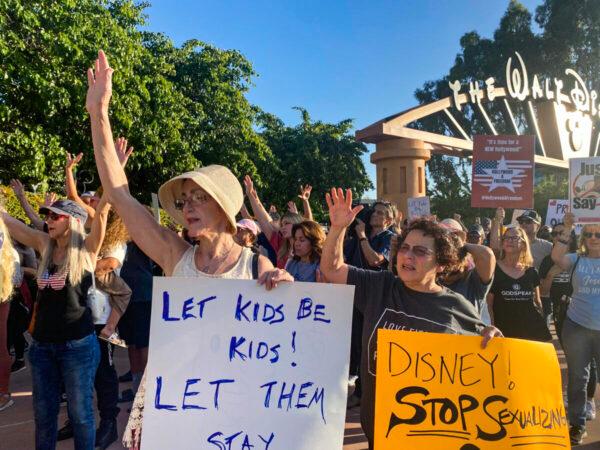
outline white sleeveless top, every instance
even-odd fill
[[[253,279],[252,268],[253,252],[248,248],[243,248],[240,257],[235,265],[227,272],[218,275],[205,273],[198,270],[196,266],[194,257],[196,249],[196,245],[189,248],[175,266],[172,276],[177,277],[199,277],[233,279]],[[145,397],[146,375],[146,371],[144,371],[143,377],[135,397],[131,410],[129,418],[123,437],[123,445],[127,448],[139,448],[143,419],[143,414]]]
[[[174,277],[202,277],[213,278],[236,279],[253,279],[252,272],[252,266],[253,252],[248,248],[243,248],[237,263],[228,271],[220,274],[208,274],[197,269],[194,258],[197,246],[193,246],[186,251],[176,265],[172,275]]]

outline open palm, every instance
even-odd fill
[[[98,55],[93,68],[88,69],[87,75],[88,77],[88,89],[86,99],[86,109],[91,113],[103,110],[107,110],[112,93],[112,78],[113,70],[109,65],[108,59],[103,51],[99,50]]]
[[[332,188],[330,193],[326,193],[326,199],[329,210],[329,215],[332,228],[333,227],[348,227],[353,221],[358,213],[364,208],[361,204],[352,208],[352,191],[347,188],[345,195],[343,190],[340,188]]]

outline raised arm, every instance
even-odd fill
[[[10,181],[10,185],[14,193],[25,213],[30,220],[34,227],[39,230],[43,230],[44,222],[33,208],[27,199],[24,188],[21,182],[17,179],[13,179]]]
[[[245,190],[255,216],[260,226],[262,231],[270,241],[272,235],[279,231],[277,229],[274,225],[270,215],[268,213],[260,200],[254,187],[252,179],[247,174],[244,179]]]
[[[572,263],[570,259],[567,255],[569,247],[572,231],[574,227],[574,215],[569,212],[564,215],[564,228],[552,250],[551,257],[554,263],[559,266],[563,270],[570,270]]]
[[[377,252],[372,248],[366,235],[366,226],[362,220],[357,219],[357,224],[355,228],[355,231],[358,238],[361,251],[367,262],[369,266],[374,267],[380,266],[386,262],[386,257],[382,254]]]
[[[486,246],[466,243],[464,247],[471,254],[478,276],[485,285],[490,282],[494,273],[496,262],[495,256],[492,250]]]
[[[94,154],[99,175],[108,200],[116,210],[128,229],[131,237],[145,254],[161,266],[167,274],[171,274],[177,262],[190,245],[178,237],[176,233],[160,226],[142,204],[132,197],[129,191],[128,184],[124,169],[115,148],[113,141],[108,111],[112,90],[112,76],[113,70],[109,65],[105,54],[100,49],[94,69],[88,69],[88,90],[86,100],[86,107],[90,115]]]
[[[0,214],[12,238],[21,243],[36,250],[41,254],[43,253],[47,246],[49,241],[49,236],[43,232],[29,227],[20,221],[14,218],[1,208],[0,210]]]
[[[95,261],[105,237],[108,215],[110,209],[110,205],[107,201],[107,196],[103,195],[97,207],[96,213],[91,225],[91,230],[85,240],[85,246],[89,253],[93,255],[93,260]]]
[[[346,189],[346,196],[341,188],[336,189],[332,187],[331,194],[326,193],[326,199],[329,210],[329,214],[331,226],[323,247],[320,265],[320,271],[329,282],[343,284],[347,282],[349,267],[343,260],[343,246],[344,236],[347,228],[353,221],[358,213],[363,209],[362,205],[352,208],[352,193],[350,189]]]
[[[306,220],[314,221],[311,207],[309,202],[312,189],[312,186],[307,184],[308,185],[300,186],[300,194],[298,197],[302,200],[303,208],[303,215]]]
[[[85,209],[88,215],[88,220],[91,224],[96,214],[96,210],[84,202],[80,197],[77,191],[76,183],[73,171],[74,167],[80,162],[83,156],[83,152],[74,157],[69,153],[67,153],[65,168],[65,187],[67,198],[77,203]]]
[[[492,221],[492,224],[490,234],[490,246],[493,251],[497,254],[501,251],[502,246],[501,239],[502,228],[504,224],[505,214],[504,208],[499,207],[501,208],[497,208],[495,217]]]

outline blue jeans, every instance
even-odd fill
[[[591,330],[576,323],[567,317],[564,322],[562,330],[562,342],[567,361],[568,369],[568,417],[571,425],[585,426],[586,419],[585,406],[587,395],[587,385],[590,375],[590,366],[593,359],[600,362],[600,331],[596,330]]]
[[[99,348],[96,336],[92,333],[84,338],[63,343],[41,343],[34,340],[30,346],[29,355],[32,373],[33,391],[33,401],[36,430],[35,434],[36,450],[54,450],[56,446],[57,432],[57,421],[60,403],[61,386],[64,382],[67,399],[68,415],[74,431],[74,450],[93,450],[95,446],[95,419],[93,401],[94,379],[100,356]]]

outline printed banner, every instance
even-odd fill
[[[423,197],[409,198],[407,202],[408,218],[411,219],[415,219],[421,217],[428,216],[431,214],[430,209],[430,201],[429,197],[425,196]]]
[[[574,158],[570,160],[569,174],[570,184],[569,192],[571,212],[575,215],[576,222],[581,224],[592,223],[600,223],[600,156],[589,158]]]
[[[495,208],[500,207],[533,209],[533,195],[535,140],[533,136],[513,136],[507,135],[493,136],[475,135],[474,140],[472,174],[472,190],[471,207]]]
[[[493,338],[485,350],[481,348],[481,337],[379,329],[378,334],[375,428],[375,449],[380,450],[501,450],[520,448],[535,450],[547,450],[551,448],[570,448],[567,419],[562,397],[560,368],[554,347],[550,344],[516,339]]]
[[[252,280],[234,280],[168,277],[154,278],[153,305],[142,440],[142,450],[176,449],[287,450],[341,449],[343,445],[353,297],[353,286],[310,283],[284,283],[269,292]]]
[[[565,213],[568,212],[569,204],[569,200],[563,199],[550,199],[548,205],[547,213],[546,218],[545,225],[553,227],[558,224],[563,222]]]

